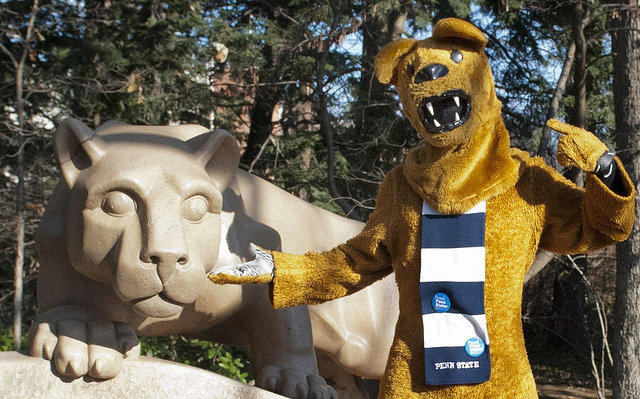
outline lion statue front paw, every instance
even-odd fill
[[[41,314],[32,327],[29,336],[31,355],[51,361],[58,373],[64,377],[73,378],[81,377],[86,375],[98,379],[109,379],[114,377],[121,371],[123,358],[138,358],[140,351],[139,341],[132,327],[127,324],[95,318],[90,311],[78,306],[65,306],[52,309]]]

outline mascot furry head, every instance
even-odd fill
[[[394,84],[397,88],[406,114],[417,132],[424,138],[426,145],[413,150],[407,162],[415,166],[407,168],[414,176],[407,176],[415,190],[420,192],[432,208],[445,213],[460,213],[468,210],[479,201],[501,193],[519,178],[521,161],[528,156],[523,152],[509,147],[509,136],[500,117],[501,104],[496,95],[492,73],[484,49],[487,39],[477,27],[463,20],[451,18],[439,21],[435,26],[432,37],[424,40],[403,39],[387,44],[377,56],[375,63],[376,74],[380,82]]]

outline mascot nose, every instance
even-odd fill
[[[447,67],[441,64],[430,64],[419,71],[414,78],[414,83],[419,84],[424,82],[438,79],[447,75],[449,71]]]

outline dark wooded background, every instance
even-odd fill
[[[24,334],[35,314],[35,280],[38,264],[34,254],[33,233],[58,177],[51,145],[51,133],[64,118],[73,116],[93,127],[112,119],[134,124],[195,123],[231,131],[244,148],[242,167],[317,205],[362,221],[372,209],[378,186],[387,170],[402,162],[407,151],[419,140],[401,111],[395,89],[379,84],[373,75],[373,58],[383,45],[400,37],[427,37],[435,20],[451,16],[472,20],[491,38],[487,49],[513,145],[543,157],[554,166],[556,137],[543,127],[545,119],[554,116],[594,132],[619,153],[636,182],[640,173],[639,141],[640,119],[640,60],[638,0],[616,3],[598,0],[570,1],[467,0],[375,1],[306,0],[276,1],[88,0],[84,2],[36,1],[0,1],[0,211],[4,217],[0,229],[0,349],[11,350],[20,342],[13,333]],[[640,397],[639,266],[640,233],[636,224],[632,238],[616,248],[585,256],[555,258],[526,288],[522,315],[531,358],[538,383],[583,385],[597,388],[600,395],[613,386],[617,398]],[[180,337],[145,339],[145,352],[215,370],[239,379],[250,379],[244,350]],[[578,184],[583,184],[580,172],[561,171]]]

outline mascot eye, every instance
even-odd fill
[[[195,196],[188,199],[183,203],[182,208],[182,216],[186,219],[193,222],[199,222],[206,214],[208,210],[209,206],[208,202],[204,197],[200,196]]]
[[[108,214],[114,216],[125,216],[136,212],[136,204],[134,200],[128,195],[122,192],[115,191],[107,194],[102,203],[102,210]]]
[[[459,63],[461,62],[463,58],[463,54],[459,51],[458,50],[454,50],[451,54],[451,58],[455,63]]]

